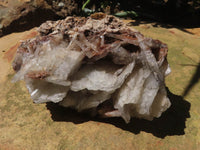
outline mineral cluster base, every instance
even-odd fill
[[[135,29],[129,27],[116,17],[99,13],[86,18],[80,17],[68,17],[64,20],[52,21],[48,21],[42,24],[38,29],[39,34],[34,38],[22,42],[17,51],[15,59],[13,62],[13,67],[16,72],[13,81],[24,80],[32,98],[35,103],[40,103],[51,102],[58,103],[63,106],[73,108],[80,112],[84,110],[92,110],[93,114],[104,117],[122,117],[127,124],[132,117],[142,118],[151,120],[155,117],[160,117],[162,113],[170,107],[170,102],[167,96],[165,85],[165,76],[171,72],[167,60],[167,45],[157,40],[145,37]]]

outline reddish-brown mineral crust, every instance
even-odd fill
[[[18,52],[23,51],[24,50],[23,45],[29,45],[29,52],[34,52],[35,48],[33,46],[38,44],[49,40],[54,41],[59,43],[57,39],[53,37],[55,34],[61,34],[60,40],[69,40],[69,41],[73,40],[73,37],[86,48],[82,49],[87,57],[92,58],[92,57],[101,58],[105,56],[111,52],[112,48],[126,43],[131,44],[127,47],[134,47],[138,49],[134,52],[140,51],[139,45],[139,41],[136,34],[143,38],[139,40],[147,41],[147,46],[149,46],[149,50],[153,50],[152,51],[156,57],[157,61],[165,58],[167,54],[167,47],[163,43],[158,40],[151,40],[153,39],[143,37],[139,32],[132,30],[125,26],[121,21],[114,17],[105,15],[100,13],[101,14],[96,14],[91,16],[91,18],[87,18],[69,17],[64,20],[54,21],[48,21],[40,26],[39,31],[42,36],[37,36],[34,40],[28,41],[21,45],[22,48],[19,48]],[[89,23],[91,19],[96,19],[97,21],[93,23]],[[148,45],[150,40],[152,45]],[[103,22],[101,20],[104,18]],[[127,49],[130,53],[129,49]]]
[[[41,80],[49,76],[51,74],[45,71],[41,71],[39,72],[31,72],[27,74],[28,79],[29,78],[36,79],[40,79]]]
[[[14,46],[13,46],[5,53],[4,58],[8,60],[10,63],[12,61],[14,57],[17,50],[18,48],[18,53],[24,53],[26,51],[27,47],[24,47],[24,49],[22,48],[19,48],[19,46],[22,47],[23,43],[22,45],[21,42],[16,43]],[[26,34],[23,38],[22,36],[22,40],[24,40],[32,38],[36,36],[37,34],[38,36],[38,32],[36,31],[31,31],[27,36]],[[31,47],[31,44],[30,45]]]

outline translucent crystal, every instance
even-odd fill
[[[167,46],[158,40],[154,40],[150,38],[146,38],[136,30],[127,26],[121,21],[113,16],[98,13],[87,18],[73,17],[68,17],[64,20],[52,21],[47,21],[38,28],[39,35],[34,38],[22,42],[17,51],[15,59],[13,63],[13,67],[16,72],[13,81],[25,80],[27,87],[34,102],[38,103],[49,102],[59,103],[61,106],[74,108],[79,111],[92,109],[94,113],[104,117],[115,117],[120,116],[128,123],[131,117],[136,117],[151,120],[155,117],[159,117],[166,109],[170,107],[170,102],[166,95],[165,85],[164,80],[166,75],[170,73],[170,69],[166,58],[168,49]]]

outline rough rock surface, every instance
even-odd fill
[[[150,26],[148,29],[143,26],[134,25],[129,23],[129,28],[134,28],[138,30],[147,37],[151,37],[167,43],[169,50],[167,55],[167,59],[173,72],[165,78],[168,96],[171,102],[171,107],[158,118],[156,118],[152,121],[142,119],[132,118],[129,124],[125,124],[123,118],[108,118],[90,117],[88,114],[78,113],[70,108],[66,108],[60,107],[58,103],[54,103],[34,104],[23,80],[15,83],[10,82],[13,77],[14,73],[10,63],[17,49],[16,43],[26,39],[30,39],[32,34],[36,29],[29,31],[11,34],[0,38],[1,51],[0,52],[0,108],[0,149],[15,149],[19,150],[26,149],[47,149],[51,150],[60,149],[131,149],[165,150],[168,149],[197,150],[200,146],[200,126],[199,121],[200,91],[199,93],[200,82],[196,83],[184,98],[181,96],[191,81],[196,72],[200,56],[200,37],[185,32],[176,28],[169,28]],[[134,20],[125,20],[128,21],[134,22]],[[188,42],[183,44],[183,40]],[[195,64],[193,60],[197,60]]]
[[[77,0],[69,0],[71,1],[65,0],[54,1],[46,0],[1,0],[0,3],[0,36],[10,33],[18,31],[23,31],[34,27],[39,25],[47,20],[56,20],[59,18],[64,18],[68,15],[72,15],[76,14],[81,11],[80,10]]]
[[[105,117],[113,117],[120,116],[128,123],[131,117],[145,118],[151,120],[155,117],[159,117],[166,109],[170,107],[170,102],[166,95],[167,95],[165,88],[164,78],[170,71],[166,58],[167,54],[167,46],[158,40],[147,38],[137,31],[128,27],[117,18],[99,13],[87,18],[69,17],[63,20],[53,21],[48,21],[40,26],[38,30],[40,35],[35,38],[24,41],[19,47],[13,65],[13,69],[17,72],[13,79],[14,81],[25,80],[28,89],[35,103],[51,102],[60,103],[62,106],[75,108],[79,111],[91,109],[93,114],[98,114]]]

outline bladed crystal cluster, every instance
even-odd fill
[[[104,117],[122,117],[127,124],[132,117],[143,118],[151,121],[155,117],[160,117],[165,110],[170,107],[170,104],[165,87],[165,76],[171,72],[166,58],[168,50],[167,45],[157,40],[145,37],[136,30],[130,27],[114,16],[99,13],[94,14],[87,18],[81,17],[68,17],[64,20],[52,21],[48,21],[42,24],[38,29],[39,35],[34,38],[22,42],[18,49],[13,63],[13,67],[16,72],[13,81],[24,80],[28,89],[32,99],[36,103],[54,102],[66,107],[70,107],[75,109],[80,112],[84,110],[92,110],[92,113]]]

